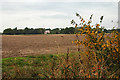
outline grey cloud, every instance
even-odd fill
[[[16,22],[17,21],[19,20],[24,23],[29,23],[29,21],[33,21],[30,19],[34,19],[36,24],[38,19],[39,20],[41,20],[40,18],[44,19],[43,20],[50,19],[54,20],[59,19],[61,20],[61,24],[64,19],[70,20],[74,18],[75,17],[75,13],[77,12],[81,14],[81,15],[85,15],[83,17],[89,16],[87,15],[94,13],[92,12],[93,10],[95,14],[93,15],[101,16],[101,14],[104,14],[104,16],[111,15],[117,16],[117,3],[107,2],[99,2],[101,3],[95,2],[90,2],[92,3],[86,2],[43,2],[39,3],[38,1],[38,3],[34,2],[27,3],[21,2],[5,2],[1,4],[2,8],[2,15],[7,16],[6,18],[3,19],[3,22],[7,23],[3,25],[10,26],[14,26],[14,24],[19,25],[17,26],[21,25]],[[57,14],[49,15],[47,14],[51,14],[48,12],[59,12],[64,14]],[[14,17],[12,18],[13,22],[8,22],[6,21],[11,21],[11,20],[6,20],[8,19],[7,17],[10,17],[11,19],[11,15]],[[56,24],[57,26],[57,23],[53,23],[53,25]],[[64,25],[66,24],[62,24],[60,25]],[[41,14],[42,11],[42,16]],[[28,21],[26,20],[29,19]],[[27,15],[28,14],[30,15]],[[25,21],[27,22],[24,22]],[[9,23],[11,24],[8,24]],[[107,26],[107,23],[106,24]],[[109,24],[108,25],[109,27]],[[36,18],[37,20],[36,19],[35,21]]]
[[[32,10],[49,10],[64,11],[70,11],[75,9],[78,8],[82,9],[92,7],[90,8],[99,7],[111,7],[112,5],[112,3],[106,2],[99,2],[101,3],[95,2],[90,2],[92,3],[86,2],[65,2],[67,3],[63,2],[55,2],[41,3],[34,3],[36,2],[30,3],[18,2],[8,3],[10,2],[6,3],[2,3],[2,9],[5,10],[12,10],[10,11],[14,10],[17,11]]]

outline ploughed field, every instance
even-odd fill
[[[72,45],[72,41],[76,39],[76,38],[75,34],[51,34],[47,35],[3,35],[2,38],[2,56],[3,58],[10,57],[17,57],[32,56],[42,54],[55,54],[66,53],[69,47],[69,52],[72,53],[76,52],[77,51],[77,47],[73,44]],[[85,51],[84,50],[84,47],[82,46],[81,45],[81,50]],[[80,36],[79,39],[81,39],[85,36]]]

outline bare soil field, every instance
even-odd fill
[[[50,34],[48,35],[3,35],[2,38],[2,56],[3,58],[10,57],[17,57],[30,56],[42,54],[52,54],[56,53],[54,54],[66,53],[68,48],[69,48],[71,54],[72,53],[77,51],[77,47],[73,44],[72,45],[72,41],[76,39],[75,35],[73,34]],[[79,38],[81,39],[82,37],[80,36]],[[81,47],[82,49],[82,46]]]

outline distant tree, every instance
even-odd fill
[[[48,30],[50,31],[50,34],[74,34],[74,32],[81,32],[79,31],[75,31],[77,30],[73,27],[60,28],[56,28],[51,30],[50,28],[47,29],[43,28],[39,28],[35,29],[26,27],[27,28],[21,29],[17,29],[17,27],[16,27],[12,29],[10,28],[8,28],[3,31],[3,34],[9,35],[13,35],[26,34],[44,34],[45,31]],[[110,33],[114,30],[118,30],[116,31],[120,32],[120,29],[107,29],[109,30],[105,29],[104,30],[105,33]],[[100,32],[102,29],[103,28],[98,28],[100,29],[98,33],[100,33]],[[77,27],[80,29],[81,29],[81,27]],[[96,28],[92,28],[93,30]],[[82,33],[85,34],[85,33],[86,32]],[[85,27],[85,29],[86,29],[86,28]]]
[[[4,34],[9,35],[13,35],[14,34],[12,29],[10,28],[8,28],[4,30],[3,33]]]
[[[118,32],[120,32],[120,29],[117,29]]]
[[[28,34],[29,32],[29,28],[27,26],[24,30],[24,34]]]
[[[23,29],[20,29],[18,30],[17,31],[18,36],[20,34],[24,34],[24,30]]]
[[[64,30],[64,28],[61,28],[61,32],[59,33],[64,34],[74,34],[75,28],[71,27],[69,29],[67,26]]]
[[[56,29],[51,30],[51,34],[60,34],[60,29],[58,28],[54,28]]]
[[[13,33],[14,35],[17,34],[17,27],[13,29]]]
[[[103,32],[108,33],[108,30],[106,29],[103,30],[105,31]]]

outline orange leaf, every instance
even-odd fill
[[[77,28],[77,24],[76,23],[75,28]]]

